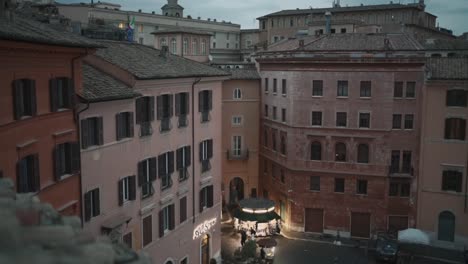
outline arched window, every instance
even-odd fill
[[[177,42],[175,38],[172,38],[171,41],[171,50],[172,54],[177,54]]]
[[[161,38],[160,41],[160,48],[162,49],[163,46],[167,46],[166,39],[165,38]]]
[[[455,215],[452,213],[448,211],[444,211],[439,214],[438,233],[438,240],[454,242],[455,228]]]
[[[183,55],[187,55],[188,47],[188,39],[186,38],[184,38],[183,43]]]
[[[358,153],[357,162],[360,163],[368,163],[369,161],[369,146],[366,144],[359,144],[358,149]]]
[[[322,152],[321,143],[317,141],[313,142],[312,141],[311,148],[311,160],[321,160],[321,156]]]
[[[239,88],[235,88],[237,89],[234,89],[233,96],[234,99],[241,99],[242,97],[242,93],[240,89]]]
[[[198,42],[195,38],[192,42],[192,55],[198,55],[197,48],[198,50]]]
[[[203,39],[201,42],[201,53],[202,55],[206,55],[206,41]]]
[[[344,143],[338,142],[340,143],[336,143],[335,148],[335,161],[344,162],[346,161],[346,145]]]
[[[286,140],[284,135],[282,135],[280,139],[280,150],[281,154],[285,155],[286,153]]]

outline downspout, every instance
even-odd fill
[[[196,214],[195,207],[195,105],[195,98],[194,100],[195,95],[194,91],[195,85],[201,81],[201,78],[197,78],[192,84],[192,88],[191,89],[192,95],[191,99],[192,103],[192,132],[192,161],[193,159],[192,166],[192,199],[193,219],[193,223],[195,223],[195,212]]]

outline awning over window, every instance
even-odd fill
[[[281,219],[281,217],[274,211],[272,211],[260,214],[258,213],[250,213],[242,211],[240,208],[238,208],[234,210],[233,215],[236,219],[237,218],[242,221],[255,221],[261,223],[262,223],[268,222],[275,219]]]

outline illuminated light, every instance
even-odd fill
[[[258,209],[260,210],[255,210],[254,213],[256,214],[260,214],[267,213],[267,210],[265,209]]]
[[[254,213],[254,210],[246,208],[242,208],[242,211],[249,213]]]
[[[118,27],[121,29],[125,28],[124,27],[124,23],[119,23]]]
[[[207,220],[200,224],[194,229],[193,234],[193,238],[194,240],[200,237],[204,234],[208,232],[210,228],[214,226],[216,223],[217,222],[217,218],[213,218],[208,220]]]
[[[272,207],[267,210],[269,212],[274,211],[275,207]]]

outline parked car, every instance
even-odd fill
[[[397,261],[399,247],[398,246],[397,240],[391,238],[387,236],[381,235],[377,237],[376,246],[376,257],[378,260],[382,260],[384,261],[393,263]]]

